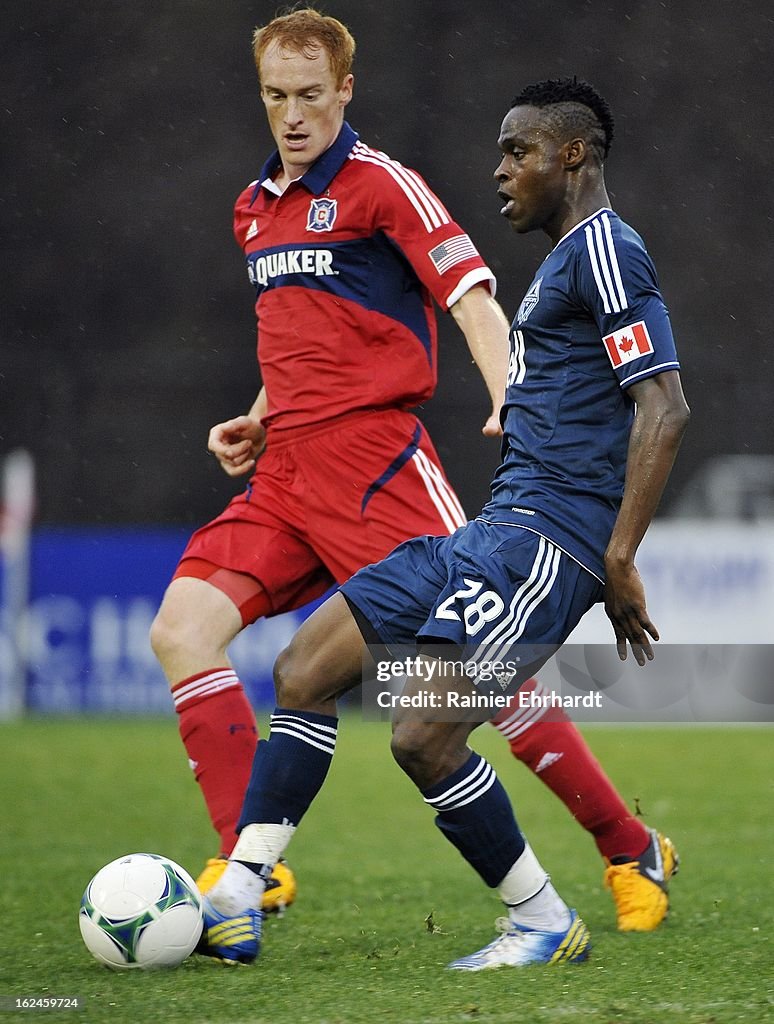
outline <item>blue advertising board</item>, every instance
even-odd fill
[[[9,563],[0,565],[0,717],[11,717],[24,709],[44,713],[165,713],[173,711],[168,686],[150,647],[149,629],[188,536],[186,529],[79,528],[33,530],[28,561],[21,546]],[[670,654],[684,658],[672,673],[702,704],[690,710],[697,719],[757,721],[773,707],[769,668],[760,669],[774,659],[771,624],[774,614],[774,528],[773,524],[711,523],[680,521],[652,525],[637,559],[648,591],[648,605],[661,632],[657,664],[668,668]],[[242,631],[228,651],[255,707],[273,706],[272,668],[276,657],[314,606],[259,622]],[[601,604],[583,619],[568,643],[611,651],[612,633]],[[713,697],[709,675],[713,664],[720,682]],[[761,699],[758,676],[768,684]],[[698,644],[699,654],[679,649]],[[716,648],[707,656],[706,644]],[[691,670],[684,669],[688,653]]]
[[[37,712],[153,713],[173,710],[168,687],[148,640],[150,625],[189,534],[178,529],[41,529],[34,532],[31,545],[29,603],[21,633],[26,654],[26,708]],[[234,641],[229,653],[255,706],[273,704],[272,666],[276,657],[310,609],[260,621],[247,629]]]

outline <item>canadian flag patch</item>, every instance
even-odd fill
[[[653,352],[654,348],[644,321],[640,321],[634,324],[622,328],[603,338],[611,364],[615,368]]]

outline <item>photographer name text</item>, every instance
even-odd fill
[[[548,709],[553,708],[602,708],[602,695],[599,691],[580,695],[561,695],[554,692],[538,693],[533,691],[521,692],[511,696],[494,693],[461,693],[451,690],[443,693],[433,690],[419,690],[412,694],[396,694],[388,690],[377,693],[377,703],[380,708],[458,709],[482,708],[496,710],[508,707],[521,709],[528,708]]]

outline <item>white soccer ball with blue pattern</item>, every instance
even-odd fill
[[[174,861],[156,854],[134,853],[115,860],[101,869],[88,884],[81,901],[79,917],[80,930],[86,947],[99,962],[113,970],[170,968],[178,966],[195,949],[202,931],[201,897],[192,877]]]

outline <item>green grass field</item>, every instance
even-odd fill
[[[682,857],[681,873],[673,884],[673,911],[666,926],[651,935],[619,935],[595,848],[554,797],[514,761],[493,729],[479,729],[474,745],[491,759],[512,796],[520,822],[560,892],[579,910],[592,930],[594,950],[587,964],[463,975],[443,970],[445,963],[490,941],[499,904],[436,831],[431,814],[389,757],[387,726],[346,717],[328,783],[296,835],[288,857],[299,878],[300,898],[284,917],[267,921],[262,959],[252,967],[231,969],[195,956],[174,972],[114,974],[96,964],[81,943],[76,919],[80,896],[91,875],[105,862],[130,851],[164,852],[196,874],[213,846],[199,792],[192,780],[173,720],[33,720],[0,726],[1,861],[4,890],[0,949],[0,998],[34,995],[78,996],[81,1010],[23,1014],[49,1020],[181,1024],[292,1024],[455,1024],[459,1022],[631,1024],[753,1022],[774,1021],[772,841],[772,732],[765,729],[677,728],[589,729],[586,736],[627,799],[676,841]],[[0,1011],[0,1020],[23,1016]]]

